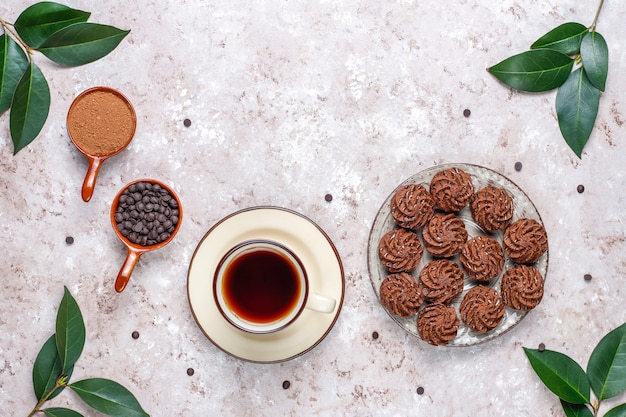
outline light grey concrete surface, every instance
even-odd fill
[[[54,332],[55,313],[66,285],[81,306],[87,329],[87,342],[72,379],[100,376],[113,379],[128,387],[152,416],[563,416],[558,400],[538,381],[521,348],[539,345],[567,353],[585,366],[593,347],[605,333],[626,321],[623,299],[626,282],[624,199],[626,47],[622,31],[626,13],[620,2],[607,0],[598,25],[610,48],[610,71],[595,127],[581,161],[569,150],[559,132],[554,107],[555,93],[526,94],[510,91],[484,69],[526,48],[543,33],[567,20],[591,24],[598,2],[539,0],[461,0],[456,2],[394,1],[277,1],[139,0],[135,2],[72,0],[66,5],[93,12],[90,20],[132,30],[116,50],[102,60],[76,68],[61,68],[36,53],[33,58],[49,80],[52,102],[49,117],[39,138],[15,156],[9,134],[9,112],[0,115],[0,224],[3,240],[0,262],[0,415],[26,416],[36,402],[31,379],[32,365],[43,342]],[[399,183],[424,168],[454,162],[478,164],[495,170],[518,184],[534,202],[548,231],[550,260],[544,299],[518,326],[491,342],[467,348],[434,348],[410,336],[392,322],[375,297],[367,270],[367,243],[372,222],[383,201]],[[331,237],[341,257],[346,279],[345,303],[336,324],[321,344],[301,357],[281,364],[253,364],[231,357],[214,346],[196,325],[187,300],[187,271],[196,246],[213,224],[234,211],[257,205],[274,205],[298,211],[318,224]],[[116,294],[113,283],[126,254],[110,225],[109,212],[113,197],[128,181],[151,177],[167,183],[178,193],[184,208],[183,226],[169,246],[142,256],[124,293]],[[88,162],[69,141],[65,119],[71,102],[81,91],[100,84],[117,89],[129,98],[138,115],[137,133],[128,148],[103,164],[91,202],[82,202],[80,190]],[[69,390],[50,402],[96,417]],[[24,1],[4,0],[0,5],[0,17],[13,22],[25,5]]]

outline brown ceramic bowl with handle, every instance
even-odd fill
[[[67,128],[70,139],[77,149],[87,157],[89,163],[86,175],[83,182],[81,193],[83,201],[87,202],[91,199],[95,186],[98,174],[103,161],[117,154],[127,147],[134,135],[136,128],[136,114],[133,107],[127,98],[118,91],[108,87],[98,86],[84,91],[75,98],[69,109],[67,117]]]
[[[119,293],[124,290],[141,255],[146,252],[162,248],[170,242],[178,232],[182,223],[183,210],[179,199],[172,189],[160,181],[152,179],[140,179],[129,183],[120,190],[113,201],[110,215],[113,228],[119,239],[123,242],[127,249],[127,256],[120,270],[115,283],[115,290]],[[141,184],[150,184],[151,190],[154,191],[153,187],[158,186],[157,191],[163,195],[167,195],[171,196],[172,203],[168,206],[171,210],[178,210],[176,216],[177,220],[175,224],[172,224],[173,229],[169,235],[162,240],[153,243],[149,240],[144,244],[131,241],[127,228],[118,226],[118,220],[128,221],[124,217],[123,212],[128,208],[123,208],[124,205],[133,205],[129,201],[129,193],[134,194],[143,193]],[[140,212],[146,213],[142,210],[136,210]],[[162,189],[168,193],[163,193]]]

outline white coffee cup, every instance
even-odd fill
[[[213,289],[215,301],[220,312],[226,320],[239,329],[251,333],[260,334],[276,332],[285,328],[294,322],[305,308],[320,313],[330,313],[334,311],[337,300],[310,291],[309,279],[301,261],[292,251],[280,243],[267,240],[251,240],[240,243],[228,251],[219,262],[214,276]]]

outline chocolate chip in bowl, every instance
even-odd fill
[[[373,222],[368,243],[368,267],[372,286],[383,307],[393,321],[407,332],[432,345],[461,346],[471,346],[494,339],[514,327],[527,315],[530,310],[518,309],[505,303],[501,287],[504,274],[519,264],[504,250],[504,223],[509,227],[519,219],[532,219],[543,226],[539,213],[525,192],[508,178],[488,168],[469,164],[447,164],[428,168],[409,177],[391,192],[380,208]],[[421,228],[405,229],[418,236],[425,250],[414,268],[405,272],[417,285],[424,300],[415,313],[403,317],[391,311],[381,300],[381,283],[392,273],[380,257],[379,248],[386,234],[403,229],[392,214],[392,200],[399,190],[408,185],[420,185],[428,189],[436,175],[438,184],[435,191],[444,195],[447,191],[453,200],[452,206],[445,201],[440,202],[432,218],[450,217],[446,224],[460,223],[467,234],[466,242],[478,237],[474,242],[490,243],[483,245],[475,245],[475,251],[467,252],[468,256],[481,249],[490,261],[486,267],[480,259],[466,259],[467,266],[479,270],[486,270],[484,275],[470,276],[461,263],[461,252],[464,241],[454,253],[439,253],[436,249],[440,242],[449,238],[442,221],[432,223],[438,234],[428,230],[429,224]],[[503,314],[492,329],[481,331],[472,328],[461,319],[460,306],[469,292],[476,287],[496,292],[501,302]],[[459,325],[455,335],[448,340],[434,339],[426,335],[423,318],[423,336],[418,332],[419,313],[434,304],[449,305],[459,320]],[[502,197],[501,192],[488,187],[494,187],[505,192],[511,201],[512,214],[509,221],[506,214],[490,195],[484,195],[481,216],[498,226],[491,231],[481,227],[472,214],[471,205],[477,193],[487,188],[495,198]],[[450,262],[463,272],[461,290],[456,279],[443,280],[434,273],[428,275],[427,265],[434,267],[444,260]],[[544,283],[546,278],[549,253],[547,247],[535,262],[528,265],[536,270]],[[521,284],[505,296],[512,300],[512,294],[522,290]],[[441,265],[441,271],[453,271],[448,266]],[[533,294],[520,294],[523,301]],[[467,190],[470,186],[473,193],[467,198]],[[434,313],[430,310],[424,317],[432,317]],[[456,191],[451,190],[459,184],[464,184]],[[494,223],[490,219],[503,220]]]
[[[182,222],[182,207],[179,200],[174,191],[163,183],[153,179],[140,179],[127,184],[116,196],[113,201],[111,211],[111,222],[117,235],[127,248],[127,255],[115,283],[116,292],[122,292],[125,288],[136,264],[143,253],[161,248],[171,241],[178,231]]]

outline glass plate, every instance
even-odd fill
[[[503,188],[509,192],[513,199],[513,221],[522,218],[531,218],[544,225],[536,208],[523,190],[506,177],[490,169],[481,166],[466,164],[446,164],[429,168],[410,177],[400,184],[387,198],[382,205],[373,223],[368,244],[368,265],[371,283],[378,298],[381,283],[389,273],[387,269],[381,263],[378,256],[378,244],[384,234],[397,227],[390,210],[390,201],[398,188],[408,184],[420,184],[429,189],[431,179],[437,172],[454,167],[461,169],[471,176],[475,192],[489,185]],[[509,330],[516,325],[529,313],[507,308],[503,319],[495,329],[487,333],[482,333],[470,330],[461,320],[457,337],[449,342],[447,346],[470,346],[491,340]],[[503,239],[503,231],[491,233],[486,232],[475,223],[471,215],[470,209],[467,205],[456,215],[464,221],[469,236],[468,239],[480,235],[486,235],[493,238],[501,244]],[[419,338],[416,315],[404,318],[394,315],[385,309],[391,318],[407,332]],[[460,321],[459,306],[466,293],[477,284],[466,276],[462,295],[453,300],[452,305],[455,309]],[[499,276],[489,282],[488,286],[500,291],[500,285],[503,273],[515,263],[506,255],[503,272]],[[548,265],[548,249],[533,266],[539,270],[545,282]],[[422,268],[434,259],[425,249],[422,259],[416,270],[412,271],[412,275],[416,281]],[[452,258],[452,260],[459,263],[459,254]],[[421,229],[417,233],[422,240]]]

